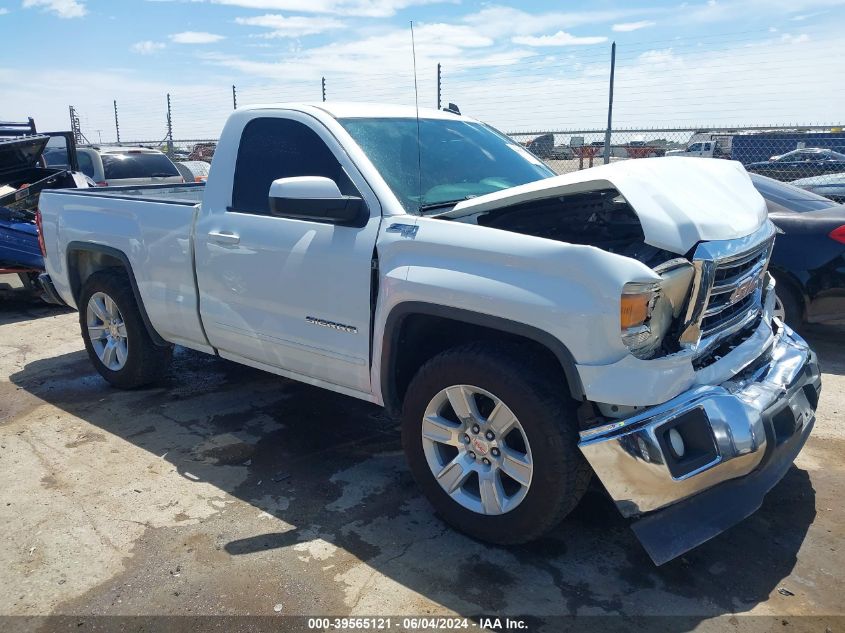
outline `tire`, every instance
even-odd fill
[[[776,294],[775,315],[781,317],[791,328],[800,328],[803,323],[803,303],[799,295],[789,283],[776,279]]]
[[[87,278],[83,286],[78,303],[81,333],[89,358],[100,375],[113,386],[124,389],[131,389],[151,383],[160,377],[171,356],[171,347],[158,346],[152,340],[140,314],[127,274],[120,269],[98,271]],[[113,353],[103,357],[103,348],[118,339],[126,343],[113,345]],[[104,316],[116,317],[112,320],[101,318],[105,306],[111,307],[109,300],[113,302],[114,310]],[[115,335],[108,339],[110,331]],[[109,321],[115,329],[110,330]],[[98,310],[93,309],[96,303]]]
[[[569,398],[561,381],[554,382],[540,368],[545,365],[520,346],[506,347],[484,343],[472,343],[444,352],[427,362],[414,377],[405,396],[402,418],[402,444],[411,472],[424,494],[440,516],[457,530],[481,540],[502,545],[523,543],[537,539],[553,528],[577,505],[588,486],[592,472],[577,446],[578,436],[574,401]],[[449,389],[461,385],[464,394],[477,390],[471,399],[475,404],[479,430],[474,434],[474,424],[462,424],[454,413]],[[485,429],[494,428],[507,417],[508,409],[515,417],[517,427],[485,445]],[[450,494],[446,489],[452,482],[452,472],[462,474],[474,468],[478,471],[470,475]],[[488,492],[487,501],[493,499],[489,491],[497,488],[506,495],[495,503],[484,503],[481,492],[482,484]],[[441,417],[435,418],[440,426],[427,422],[423,433],[424,416],[438,410]],[[439,480],[434,473],[444,464],[453,464]],[[498,414],[490,415],[490,406],[497,401],[503,404]],[[508,458],[511,464],[520,463],[520,469],[498,467]],[[509,476],[509,471],[517,471],[519,480],[530,481],[527,487]],[[453,441],[455,445],[432,442],[432,436]],[[530,478],[525,475],[525,463],[531,463]],[[509,458],[515,454],[521,458],[517,463]],[[464,432],[472,439],[468,444]]]

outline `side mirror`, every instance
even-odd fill
[[[280,178],[272,182],[269,192],[270,213],[277,216],[341,224],[354,223],[361,218],[361,214],[364,204],[360,197],[342,195],[336,183],[329,178],[317,176]]]

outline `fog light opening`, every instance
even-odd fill
[[[672,450],[676,458],[680,459],[685,455],[685,445],[681,435],[674,427],[668,431],[668,439]]]

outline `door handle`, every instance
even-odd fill
[[[226,231],[212,231],[207,234],[211,240],[222,244],[238,244],[240,240],[239,235]]]

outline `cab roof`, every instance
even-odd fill
[[[336,119],[351,118],[416,118],[417,110],[414,106],[359,102],[318,102],[316,103],[282,103],[260,104],[239,107],[238,110],[287,109],[293,110],[316,109],[322,111]],[[447,111],[431,108],[419,107],[419,118],[453,120],[460,119],[472,121],[473,119]]]

